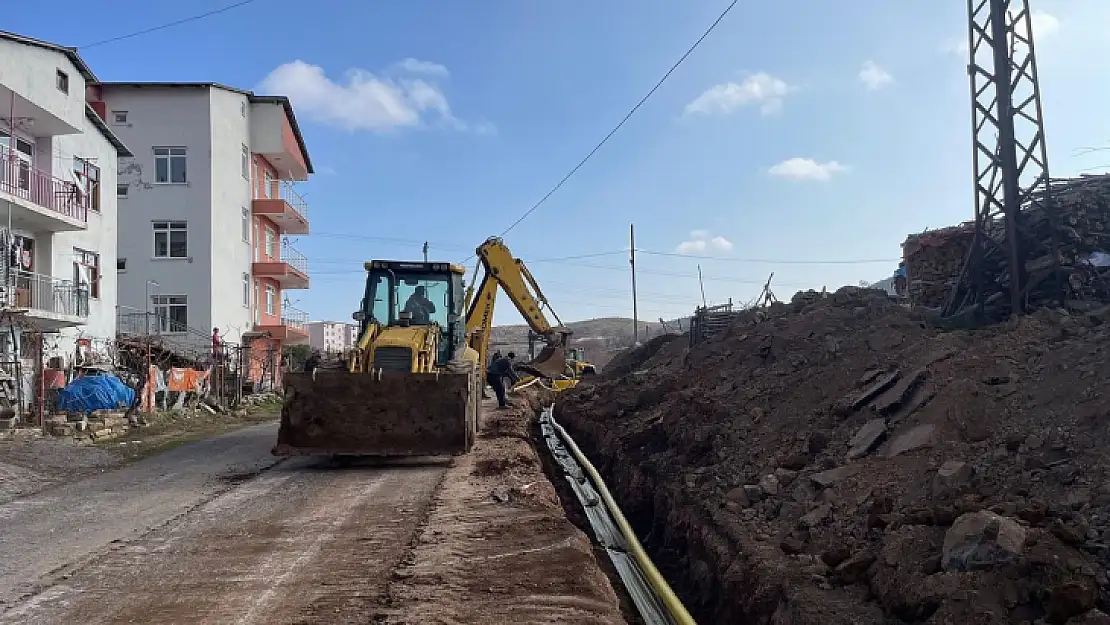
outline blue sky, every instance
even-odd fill
[[[776,295],[787,300],[796,290],[877,280],[891,275],[905,234],[972,218],[970,129],[964,3],[784,0],[773,3],[742,2],[616,136],[550,200],[505,237],[509,246],[530,265],[560,316],[567,320],[631,314],[626,255],[629,223],[636,223],[642,319],[685,315],[700,299],[696,268],[701,265],[710,302],[751,299],[772,270]],[[461,261],[486,237],[500,232],[528,209],[607,133],[728,4],[725,0],[523,0],[320,2],[258,0],[251,5],[178,27],[81,51],[94,70],[104,80],[214,81],[292,96],[318,174],[300,189],[309,203],[313,235],[295,242],[310,259],[312,290],[288,293],[294,305],[317,318],[348,319],[362,293],[361,261],[372,258],[416,258],[427,240],[434,258]],[[1110,146],[1110,88],[1103,62],[1110,50],[1110,4],[1104,0],[1033,0],[1050,160],[1055,177],[1105,169],[1110,153],[1083,153],[1081,148]],[[3,28],[70,46],[86,44],[220,7],[228,0],[190,0],[172,3],[117,0],[110,10],[90,12],[84,2],[61,0],[8,11]],[[693,250],[720,260],[701,260],[649,254]],[[497,313],[498,324],[518,321],[506,301]],[[543,262],[550,258],[606,254],[572,261]]]

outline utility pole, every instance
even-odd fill
[[[704,286],[701,268],[699,263],[697,266],[698,271],[699,285],[701,293],[701,297],[703,302],[703,308],[707,308],[707,303],[705,294],[704,290]]]
[[[981,308],[1001,286],[1008,287],[1008,313],[1018,315],[1024,312],[1023,300],[1028,283],[1026,261],[1044,256],[1056,259],[1059,234],[1057,219],[1050,195],[1048,162],[1029,0],[968,0],[968,32],[970,93],[972,104],[973,167],[975,202],[975,234],[960,281],[945,307],[945,314],[954,314],[972,303]],[[1026,231],[1026,215],[1031,212],[1046,216],[1052,231],[1051,241],[1041,242]]]
[[[634,328],[633,326],[634,345],[639,342],[638,323],[637,292],[636,276],[635,257],[635,243],[634,224],[630,224],[630,257],[631,277],[633,316]]]
[[[428,242],[424,242],[423,247],[423,258],[425,263],[429,262],[428,261],[428,252],[429,248],[428,246]]]

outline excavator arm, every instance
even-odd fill
[[[566,365],[565,348],[569,331],[554,312],[535,279],[522,261],[514,256],[500,238],[490,237],[475,251],[483,273],[476,290],[473,282],[466,293],[467,307],[466,326],[469,346],[478,353],[478,360],[483,371],[487,364],[488,350],[497,292],[499,288],[507,295],[533,332],[543,337],[547,345],[529,367],[549,378],[564,374]],[[559,325],[550,324],[544,312],[545,308]]]

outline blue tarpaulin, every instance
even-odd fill
[[[97,410],[112,410],[129,407],[135,399],[135,391],[125,385],[118,377],[110,375],[98,375],[81,377],[76,379],[59,392],[58,409],[67,412],[89,412]]]

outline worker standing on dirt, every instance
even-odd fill
[[[312,373],[319,366],[320,360],[320,354],[318,350],[313,350],[305,361],[303,369],[304,373]]]
[[[509,352],[507,356],[495,358],[487,368],[487,382],[494,391],[498,401],[499,408],[504,408],[508,407],[507,397],[505,383],[505,378],[508,378],[515,384],[519,379],[513,368],[513,363],[515,356],[514,352]]]

